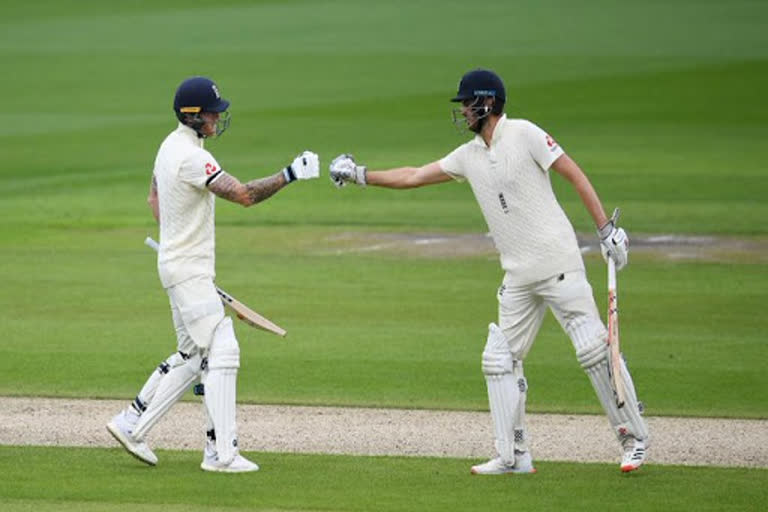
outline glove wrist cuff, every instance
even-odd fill
[[[365,166],[357,166],[356,175],[357,173],[358,180],[358,184],[362,186],[367,186],[367,167]]]
[[[601,240],[604,240],[608,238],[615,228],[613,220],[610,220],[602,226],[598,228],[597,233]]]
[[[285,167],[282,172],[285,179],[287,183],[291,183],[297,179],[291,165]]]

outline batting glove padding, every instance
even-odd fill
[[[604,259],[607,263],[609,257],[615,261],[617,271],[622,269],[628,262],[629,240],[624,230],[615,226],[614,220],[612,219],[598,230],[598,232],[601,242],[601,251]]]
[[[319,177],[319,158],[316,153],[309,151],[305,151],[293,160],[290,166],[286,167],[283,172],[286,179],[289,183],[295,180],[303,180],[317,178]]]
[[[357,165],[352,155],[346,154],[341,154],[335,158],[330,165],[330,180],[338,187],[342,187],[348,183],[354,183],[363,186],[367,185],[366,176],[367,169],[365,166]]]

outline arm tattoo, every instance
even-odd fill
[[[238,179],[223,171],[222,171],[220,176],[208,185],[208,189],[217,196],[230,201],[237,202],[239,197],[239,189],[243,186]]]
[[[270,197],[287,184],[282,172],[281,172],[274,175],[250,181],[245,185],[250,199],[253,204],[260,202]]]
[[[260,202],[270,197],[287,184],[281,172],[274,175],[250,181],[245,184],[243,184],[236,178],[223,171],[220,176],[208,185],[209,190],[219,197],[247,206]]]

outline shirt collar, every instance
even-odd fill
[[[506,114],[502,114],[498,120],[495,127],[493,132],[491,141],[491,145],[495,145],[499,140],[503,133],[503,126],[507,119]],[[481,146],[486,148],[485,142],[480,134],[476,134],[472,142],[473,143]]]
[[[192,128],[180,122],[176,130],[179,134],[183,135],[196,145],[203,148],[203,138],[199,137],[196,131]]]

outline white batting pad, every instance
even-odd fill
[[[140,417],[133,432],[133,437],[137,440],[142,440],[151,429],[164,415],[183,395],[192,383],[201,375],[201,356],[197,353],[188,359],[185,363],[170,370],[160,381],[152,399],[147,408]]]
[[[528,452],[528,446],[527,431],[525,423],[525,409],[526,405],[528,384],[523,372],[523,366],[522,361],[517,360],[513,362],[513,377],[518,388],[519,393],[517,405],[514,410],[513,419],[513,429],[515,450],[518,452]]]
[[[218,459],[221,464],[226,465],[230,463],[238,453],[237,444],[236,409],[236,387],[237,369],[231,368],[229,369],[210,369],[205,379],[205,390],[204,401],[210,419],[213,424],[216,441],[216,449],[218,453]]]
[[[645,442],[647,448],[650,444],[650,433],[647,425],[642,416],[642,407],[638,399],[630,373],[622,354],[621,361],[621,375],[624,382],[626,401],[625,405],[619,410],[624,412],[627,416],[627,422],[631,428],[631,434],[637,439]],[[620,440],[624,435],[621,426],[617,428],[617,434]]]
[[[586,352],[598,342],[604,345],[607,338],[607,331],[602,323],[597,316],[580,315],[575,318],[571,319],[564,323],[564,329],[571,340],[574,347],[578,355]],[[598,352],[597,358],[602,357]]]
[[[495,446],[499,456],[505,464],[513,465],[515,458],[515,421],[517,417],[517,408],[520,398],[520,392],[515,377],[512,372],[514,364],[508,344],[500,328],[492,322],[489,326],[489,333],[482,360],[482,367],[487,386],[491,416],[494,428]]]
[[[647,442],[649,438],[648,428],[640,413],[638,402],[632,380],[627,368],[623,361],[621,375],[625,385],[626,393],[626,401],[623,407],[619,408],[616,404],[609,371],[608,347],[603,340],[596,340],[593,345],[576,353],[581,365],[589,377],[598,397],[619,440],[622,441],[630,436]]]
[[[159,384],[163,377],[174,368],[184,364],[185,360],[179,352],[175,352],[161,363],[152,373],[138,394],[132,405],[135,411],[140,414],[145,410],[153,399]]]
[[[238,453],[237,442],[236,411],[236,386],[237,370],[239,366],[239,348],[230,317],[225,317],[220,323],[215,332],[208,357],[208,369],[204,379],[205,390],[204,401],[210,421],[213,425],[219,462],[224,465],[229,464]]]
[[[214,332],[213,340],[208,353],[208,369],[229,368],[239,368],[239,346],[235,334],[231,318],[226,315],[219,323]]]
[[[519,392],[513,375],[509,374],[502,375],[486,375],[486,381],[488,392],[490,410],[494,428],[495,446],[498,454],[506,464],[513,465],[515,460],[514,451],[514,430],[515,410],[519,400]]]

